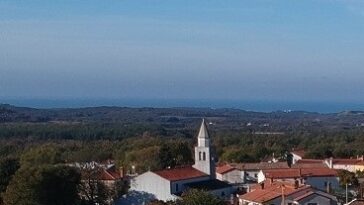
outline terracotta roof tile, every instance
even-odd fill
[[[217,166],[216,168],[216,172],[220,174],[224,174],[234,170],[236,170],[236,168],[231,166],[232,165],[227,164],[225,165]]]
[[[190,167],[184,167],[171,169],[167,169],[158,171],[155,171],[154,173],[170,181],[176,181],[194,178],[208,176],[208,175],[194,168],[189,166]]]
[[[355,165],[361,162],[363,162],[362,160],[358,159],[333,159],[333,161],[332,161],[335,166],[335,164],[346,165]]]
[[[328,176],[337,176],[337,171],[332,169],[326,168],[293,168],[289,169],[280,169],[264,170],[263,173],[265,174],[266,178],[297,178],[311,176],[311,177]]]
[[[262,162],[258,163],[231,163],[230,165],[240,170],[259,170],[272,169],[276,169],[289,168],[287,162],[281,162],[271,163],[265,162]]]
[[[299,191],[305,190],[306,189],[310,191],[311,187],[306,185],[301,185],[300,187],[296,188],[292,184],[285,182],[274,182],[270,184],[269,182],[265,182],[265,186],[264,189],[259,188],[253,191],[240,196],[239,198],[249,201],[260,203],[266,202],[274,199],[278,197],[282,196],[282,192],[286,196],[290,195]]]
[[[300,164],[315,164],[313,163],[323,164],[324,162],[324,160],[318,159],[303,159],[299,160],[295,163]]]

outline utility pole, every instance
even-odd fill
[[[345,191],[346,197],[346,205],[348,202],[348,184],[347,182],[345,186],[346,188],[346,193]]]

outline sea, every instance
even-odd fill
[[[84,98],[80,99],[72,98],[59,98],[55,99],[45,98],[0,98],[0,104],[8,104],[21,107],[42,108],[75,108],[90,107],[107,106],[130,107],[149,107],[160,108],[183,107],[192,107],[197,108],[199,107],[216,109],[221,108],[231,108],[249,111],[264,112],[287,111],[300,111],[326,113],[336,113],[344,111],[364,111],[364,103],[356,102],[311,101],[292,101],[250,100],[235,100],[213,99],[116,99],[94,98]]]

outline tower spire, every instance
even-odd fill
[[[202,119],[202,121],[199,132],[198,133],[197,140],[198,142],[196,147],[195,145],[195,163],[193,167],[209,175],[210,175],[211,178],[215,178],[215,165],[213,159],[211,155],[210,144],[210,139],[205,119]]]
[[[208,131],[206,125],[204,117],[202,120],[202,124],[201,124],[198,136],[198,138],[203,138],[208,139],[209,137]]]

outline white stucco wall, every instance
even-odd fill
[[[356,167],[355,165],[351,165],[337,164],[333,164],[333,169],[341,169],[346,170],[352,172],[356,173],[354,172],[356,172]]]
[[[292,156],[292,164],[296,164],[298,162],[296,161],[302,160],[302,157],[296,154],[292,153],[291,152]]]
[[[330,183],[331,189],[334,190],[339,188],[339,181],[338,177],[337,177],[331,176],[333,177],[307,177],[305,180],[305,184],[311,185],[311,186],[320,190],[325,191],[327,190],[327,187],[325,186],[325,182],[328,183]]]
[[[231,184],[237,184],[244,183],[244,172],[236,169],[237,170],[233,170],[224,174],[222,174],[216,173],[216,177],[218,180],[227,182]]]
[[[259,183],[263,182],[266,178],[263,172],[264,171],[260,171],[258,174],[258,178],[257,179],[258,183]]]
[[[337,203],[338,202],[331,199],[315,194],[313,194],[299,201],[299,204],[302,205],[308,205],[310,203],[316,203],[318,205],[336,205]]]
[[[132,179],[131,178],[130,186],[131,186],[130,190],[141,192],[145,192],[151,194],[152,196],[153,194],[156,199],[165,201],[170,200],[175,200],[177,197],[171,194],[170,187],[171,186],[170,181],[167,180],[154,173],[149,171]]]

